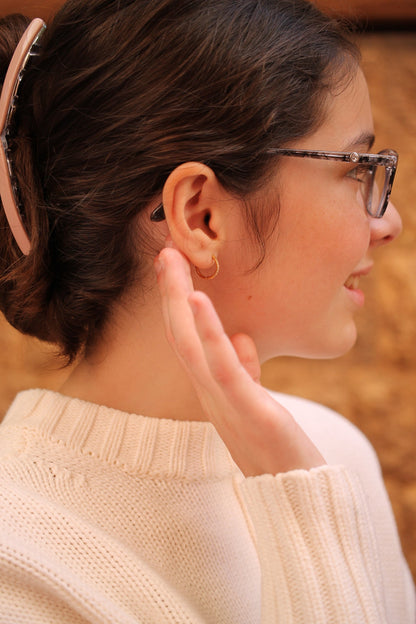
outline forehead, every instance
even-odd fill
[[[308,149],[344,151],[348,151],[353,149],[357,151],[368,151],[374,131],[374,127],[368,88],[363,72],[360,67],[347,85],[339,92],[328,96],[325,116],[322,124],[314,133],[300,142],[303,148]]]

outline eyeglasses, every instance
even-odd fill
[[[350,152],[333,152],[300,150],[280,148],[269,148],[266,153],[286,156],[308,158],[351,163],[356,165],[349,173],[350,177],[356,179],[360,184],[359,188],[369,215],[375,218],[382,218],[388,205],[398,161],[398,155],[396,151],[388,149],[381,151],[377,154]],[[155,222],[164,220],[165,216],[162,203],[151,212],[150,219]]]
[[[398,161],[398,155],[396,151],[388,149],[381,151],[377,154],[350,152],[337,152],[315,151],[288,149],[272,149],[266,151],[270,154],[278,154],[285,156],[319,159],[333,161],[339,161],[356,164],[349,174],[360,183],[360,189],[368,214],[375,218],[383,217],[388,205]]]

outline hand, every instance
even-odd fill
[[[268,473],[275,474],[295,469],[309,469],[326,463],[319,452],[288,411],[275,401],[259,383],[260,366],[255,345],[251,338],[244,334],[237,334],[230,339],[225,333],[219,318],[209,298],[203,292],[194,291],[188,260],[174,248],[164,248],[155,263],[162,300],[163,315],[168,339],[190,377],[206,416],[213,423],[237,465],[247,477]]]

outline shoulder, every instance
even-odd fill
[[[390,536],[394,522],[390,505],[384,483],[378,458],[374,449],[368,440],[358,428],[341,415],[325,406],[303,398],[272,392],[273,397],[289,410],[298,423],[320,451],[329,466],[344,466],[350,472],[356,475],[363,489],[373,520],[377,523],[379,517],[389,518],[390,527],[388,532]]]
[[[369,471],[375,476],[379,477],[380,473],[379,463],[375,451],[366,437],[358,428],[345,418],[333,410],[323,405],[306,399],[277,392],[269,391],[275,399],[287,409],[321,452],[328,464],[342,464],[360,473]]]

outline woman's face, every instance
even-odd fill
[[[282,156],[278,165],[278,172],[266,191],[267,201],[275,201],[280,213],[275,233],[267,242],[267,256],[260,268],[249,274],[232,275],[227,269],[227,256],[222,279],[211,295],[220,311],[226,330],[231,333],[242,331],[252,335],[262,361],[277,355],[295,355],[307,357],[333,357],[344,353],[354,344],[356,337],[355,315],[364,303],[364,295],[358,286],[359,279],[370,271],[372,264],[371,252],[373,248],[393,239],[401,231],[401,219],[391,203],[382,219],[374,219],[367,214],[359,190],[360,182],[353,177],[354,164]],[[326,120],[316,132],[289,147],[311,150],[369,152],[373,134],[373,122],[367,86],[360,69],[346,89],[330,99]],[[248,244],[245,224],[241,223],[241,233],[225,252],[234,258],[241,256],[245,267],[250,268],[256,263],[256,251]]]

